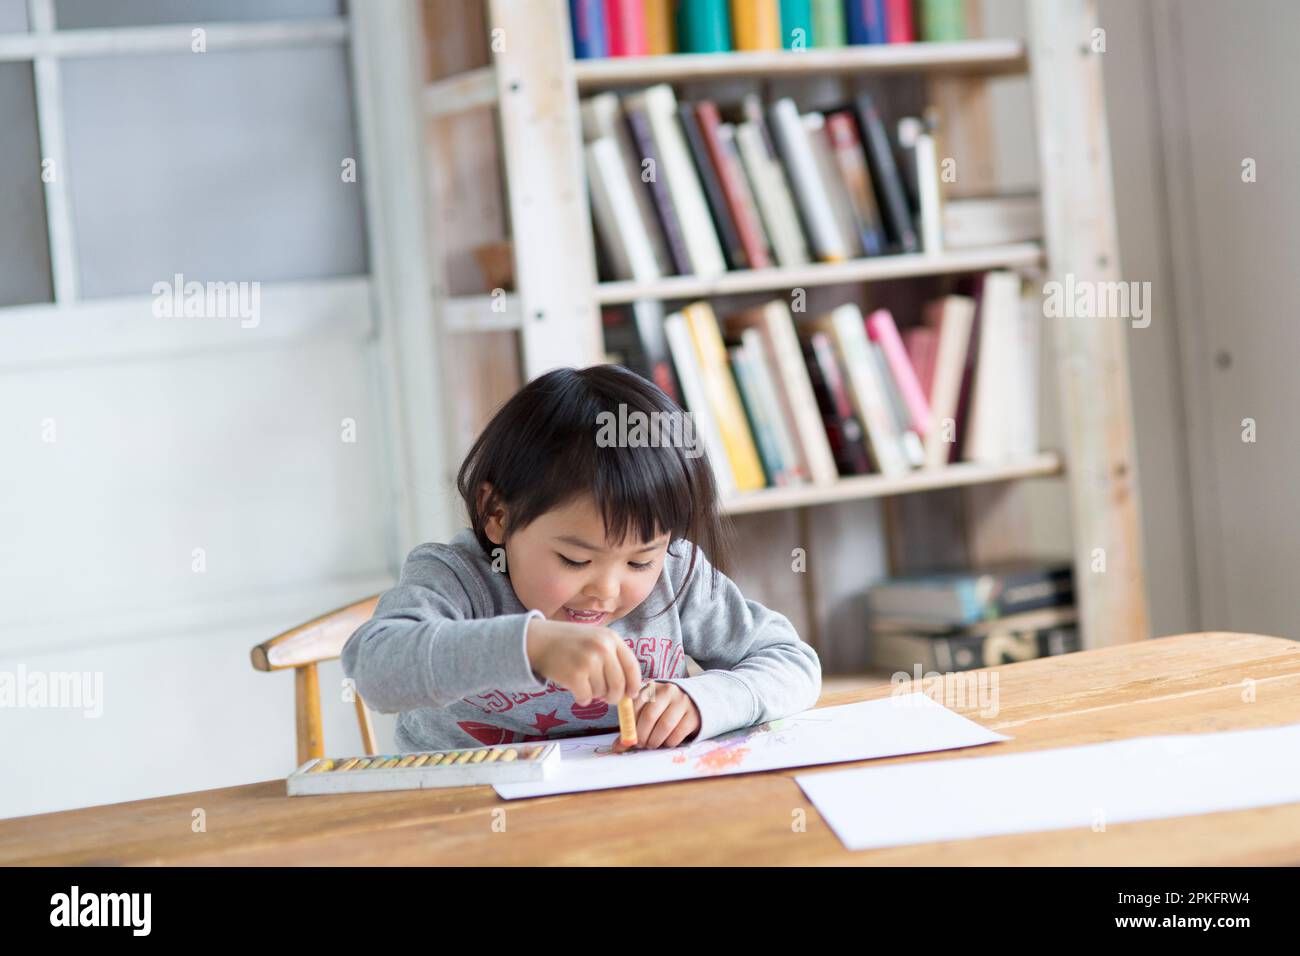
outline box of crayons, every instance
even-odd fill
[[[553,775],[560,761],[560,746],[554,742],[516,746],[493,746],[407,754],[341,758],[314,758],[306,762],[287,778],[288,795],[298,795],[453,787],[543,780]]]

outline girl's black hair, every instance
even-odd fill
[[[457,485],[478,542],[488,556],[496,546],[485,534],[485,519],[499,504],[506,508],[506,536],[523,528],[547,512],[589,493],[603,516],[607,539],[621,543],[631,531],[647,542],[670,532],[670,547],[682,538],[693,546],[687,574],[677,596],[684,592],[696,565],[696,548],[702,548],[714,567],[713,584],[728,566],[733,528],[720,512],[716,483],[697,433],[691,430],[692,442],[668,442],[661,432],[658,444],[623,442],[607,445],[601,424],[642,421],[672,422],[661,415],[685,416],[683,410],[653,382],[621,366],[607,364],[578,369],[563,367],[548,371],[525,385],[499,409],[474,443],[457,473]],[[479,508],[479,491],[487,482],[493,491]]]

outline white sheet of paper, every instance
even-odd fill
[[[497,793],[505,799],[604,789],[968,747],[1009,739],[957,714],[923,694],[916,693],[878,700],[809,710],[795,716],[672,749],[610,752],[617,733],[562,739],[562,757],[557,775],[546,781],[494,785]]]
[[[854,850],[1164,818],[1300,802],[1300,724],[1268,728],[1200,734],[1157,736],[1024,753],[797,775],[798,784],[847,848]]]

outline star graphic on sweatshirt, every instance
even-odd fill
[[[540,733],[546,733],[550,729],[568,723],[567,721],[556,717],[558,708],[546,713],[539,712],[536,717],[536,720],[529,726],[535,729]]]

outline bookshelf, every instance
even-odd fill
[[[1029,36],[845,48],[573,60],[564,0],[445,0],[423,5],[431,78],[422,89],[429,161],[440,164],[431,185],[436,252],[435,290],[449,394],[458,394],[454,463],[495,407],[524,381],[558,365],[580,366],[604,361],[600,307],[648,299],[677,302],[815,287],[829,288],[1009,269],[1046,277],[1117,279],[1118,263],[1099,64],[1084,44],[1097,20],[1094,0],[1056,0],[1029,4]],[[715,276],[676,275],[650,281],[598,281],[583,167],[578,101],[590,93],[663,83],[703,85],[875,76],[910,74],[922,77],[976,180],[990,166],[986,80],[995,76],[1028,75],[1035,101],[1045,241],[728,272]],[[811,533],[810,508],[879,498],[900,499],[931,492],[960,494],[968,533],[986,541],[967,553],[1012,553],[1025,524],[1011,488],[1028,479],[1066,477],[1084,647],[1145,639],[1147,622],[1124,332],[1114,321],[1056,319],[1054,361],[1065,447],[998,464],[964,463],[892,477],[870,475],[840,478],[834,485],[766,488],[727,499],[727,513],[752,521],[794,514],[801,533]],[[472,247],[477,242],[502,239],[514,235],[515,288],[488,292],[473,284]],[[825,605],[809,580],[807,629],[816,634]],[[886,532],[899,533],[899,518],[886,514]],[[1105,555],[1105,572],[1095,572],[1098,553]]]

